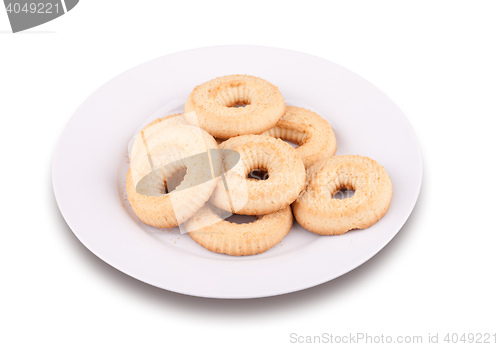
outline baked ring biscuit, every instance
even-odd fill
[[[324,235],[339,235],[353,229],[364,229],[370,227],[384,216],[390,205],[392,197],[393,187],[389,176],[383,167],[375,161],[367,157],[351,155],[335,156],[323,161],[319,162],[308,168],[306,188],[292,206],[294,215],[300,225],[311,232]],[[356,191],[352,197],[340,200],[332,197],[342,188]]]
[[[290,206],[288,206],[276,212],[262,216],[258,216],[256,221],[250,223],[238,224],[223,220],[210,204],[207,204],[190,219],[185,224],[191,238],[206,249],[214,252],[237,256],[242,256],[258,254],[263,252],[269,249],[278,243],[287,235],[291,228],[293,223],[293,217]]]
[[[204,204],[208,200],[216,186],[218,179],[213,173],[214,165],[222,165],[209,156],[209,150],[218,148],[214,138],[203,130],[186,124],[184,117],[177,115],[172,115],[154,121],[149,124],[138,134],[131,153],[131,164],[127,174],[126,183],[127,195],[134,212],[140,220],[146,224],[160,228],[168,228],[179,225],[195,214]],[[182,171],[187,172],[177,187],[170,185],[172,178]]]
[[[280,139],[263,135],[244,135],[227,139],[220,145],[220,149],[226,149],[236,151],[240,157],[239,165],[235,165],[229,161],[227,155],[224,159],[225,171],[223,180],[219,181],[210,201],[214,205],[222,209],[236,214],[251,215],[262,215],[275,212],[291,204],[298,196],[304,187],[306,178],[304,165],[294,148]],[[267,180],[248,179],[248,174],[255,170],[266,170],[269,176]]]
[[[301,158],[306,168],[314,163],[335,155],[337,148],[337,144],[335,135],[329,123],[316,113],[303,108],[291,106],[287,106],[285,115],[279,120],[275,127],[263,133],[263,135],[268,135],[298,144],[299,146],[295,149]]]
[[[229,75],[211,80],[196,87],[189,96],[184,109],[185,114],[195,110],[199,126],[215,137],[226,139],[235,136],[247,134],[259,134],[273,127],[285,113],[285,103],[283,97],[277,87],[261,78],[244,75]],[[235,107],[244,105],[246,107]]]

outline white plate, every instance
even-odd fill
[[[350,71],[324,59],[301,53],[281,49],[249,46],[223,46],[197,49],[165,56],[138,66],[116,77],[101,87],[84,102],[69,121],[59,141],[53,163],[53,183],[57,202],[66,221],[80,241],[97,256],[124,273],[152,285],[172,291],[197,296],[219,298],[250,298],[270,296],[297,291],[329,281],[355,268],[372,257],[392,239],[409,217],[419,194],[422,172],[421,156],[416,136],[408,121],[396,105],[376,87]],[[186,234],[180,234],[178,230],[164,231],[144,225],[133,215],[125,194],[125,174],[128,167],[127,144],[141,125],[154,115],[182,111],[183,102],[195,86],[216,77],[235,73],[259,76],[278,86],[287,103],[312,109],[328,120],[335,131],[338,143],[337,155],[357,154],[371,157],[383,165],[391,177],[394,188],[392,204],[385,217],[369,229],[352,231],[340,236],[320,236],[306,231],[296,223],[282,242],[261,255],[237,257],[213,253],[201,247]]]

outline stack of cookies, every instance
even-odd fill
[[[392,182],[382,166],[372,159],[356,155],[336,156],[337,144],[335,135],[329,123],[319,115],[309,110],[287,105],[278,88],[267,81],[257,77],[242,75],[231,75],[217,78],[197,86],[190,95],[184,107],[184,115],[173,115],[156,120],[143,129],[134,144],[130,169],[127,175],[127,193],[134,212],[144,223],[161,228],[168,228],[182,223],[192,239],[210,251],[234,255],[251,255],[261,253],[276,245],[291,229],[294,218],[307,230],[322,235],[340,235],[350,230],[368,228],[382,218],[388,210],[392,196]],[[224,219],[231,214],[249,215],[257,217],[254,222],[242,224],[232,223]],[[355,190],[354,196],[343,200],[332,198],[342,189]],[[196,140],[205,147],[203,151],[196,150]],[[172,183],[180,172],[180,178],[174,187]],[[198,138],[192,134],[197,129]],[[169,165],[165,165],[167,156]]]

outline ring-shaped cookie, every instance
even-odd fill
[[[298,144],[295,149],[301,158],[306,168],[317,162],[335,155],[337,148],[337,144],[335,135],[329,123],[316,113],[303,108],[291,106],[287,106],[285,115],[279,120],[275,127],[263,133],[263,135],[268,135]]]
[[[131,165],[126,176],[126,188],[129,201],[134,212],[141,221],[149,225],[160,228],[168,228],[176,226],[185,221],[197,212],[209,198],[216,186],[218,179],[213,177],[212,172],[214,164],[208,156],[209,150],[219,148],[213,137],[203,130],[186,124],[182,118],[172,118],[179,115],[172,115],[154,121],[147,125],[138,135],[131,154]],[[170,190],[170,179],[183,169],[186,173],[180,184],[174,189]],[[169,133],[176,136],[165,136],[165,130],[157,127],[162,125],[169,126]],[[133,172],[139,172],[135,178]],[[156,168],[151,170],[151,163]],[[142,142],[150,144],[145,146]]]
[[[219,147],[223,149],[231,149],[240,154],[242,164],[226,171],[222,180],[218,182],[217,186],[209,202],[220,208],[233,213],[247,215],[262,215],[275,212],[291,204],[298,196],[304,187],[306,178],[304,165],[294,148],[280,139],[264,135],[245,135],[231,138],[223,142]],[[248,174],[255,170],[267,170],[269,177],[265,180],[259,180],[248,178]],[[227,158],[224,158],[224,165],[228,165]]]
[[[293,217],[290,206],[273,213],[256,217],[256,221],[249,223],[239,224],[230,222],[223,219],[213,210],[213,207],[208,204],[203,207],[190,219],[186,223],[186,230],[195,230],[188,232],[192,239],[205,248],[214,252],[238,256],[252,255],[261,253],[269,249],[278,243],[287,235],[291,228],[293,223]],[[197,225],[209,225],[199,228]]]
[[[295,218],[302,227],[314,233],[325,235],[339,235],[353,229],[364,229],[370,227],[384,216],[391,203],[393,187],[389,176],[384,168],[377,162],[367,157],[351,155],[335,156],[323,161],[319,162],[308,168],[306,188],[292,206]],[[344,199],[334,199],[333,195],[343,188],[356,191],[352,197]]]
[[[224,139],[245,134],[259,134],[273,127],[285,113],[285,102],[278,88],[261,78],[244,75],[230,75],[213,79],[198,86],[193,90],[185,104],[184,113],[196,111],[198,125],[215,137]]]

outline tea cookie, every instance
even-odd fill
[[[278,243],[287,235],[291,228],[293,223],[293,217],[290,206],[273,213],[256,217],[256,221],[249,223],[239,224],[230,222],[223,219],[214,211],[214,207],[207,204],[190,219],[185,224],[191,238],[205,248],[213,252],[224,253],[229,255],[240,256],[252,255],[261,253],[269,249]]]
[[[370,227],[384,216],[388,209],[391,202],[393,189],[390,177],[382,166],[370,158],[354,155],[335,156],[323,161],[319,162],[308,168],[306,188],[292,206],[295,218],[301,226],[314,233],[325,235],[339,235],[353,229],[364,229]],[[342,188],[356,191],[352,197],[340,200],[332,197]]]
[[[212,170],[215,165],[221,166],[221,162],[216,163],[217,158],[210,158],[207,150],[219,148],[213,137],[201,129],[188,125],[179,117],[173,118],[178,115],[172,115],[154,121],[149,124],[138,134],[131,153],[131,164],[126,177],[126,188],[129,201],[134,212],[140,220],[146,224],[160,228],[168,228],[179,225],[197,212],[210,197],[218,182],[218,178],[214,178]],[[172,190],[171,182],[176,177],[179,184]]]
[[[306,178],[304,165],[293,147],[279,139],[263,135],[245,135],[227,139],[219,146],[221,150],[232,150],[239,155],[239,165],[234,165],[228,157],[224,157],[223,162],[225,169],[223,180],[219,181],[210,201],[214,205],[226,211],[238,214],[249,215],[261,215],[275,212],[291,204],[298,196],[304,187]],[[259,180],[247,178],[249,173],[257,169],[267,171],[269,177],[265,180]]]
[[[283,97],[277,87],[261,78],[244,75],[231,75],[213,79],[198,86],[193,90],[185,104],[184,112],[196,111],[199,126],[215,137],[226,139],[235,136],[247,134],[259,134],[273,127],[285,113],[285,103]]]
[[[275,127],[263,133],[263,135],[268,135],[298,144],[299,146],[295,149],[301,158],[306,168],[316,162],[335,155],[337,148],[337,144],[335,135],[329,123],[316,113],[303,108],[291,106],[287,106],[285,115],[279,120]]]

